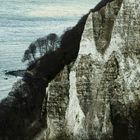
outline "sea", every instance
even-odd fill
[[[6,97],[10,91],[13,85],[20,77],[9,76],[5,75],[5,72],[14,70],[25,69],[28,64],[21,62],[24,52],[27,48],[31,42],[35,41],[38,38],[45,36],[50,33],[55,33],[60,35],[68,28],[74,26],[81,17],[97,4],[101,0],[0,0],[0,100]]]

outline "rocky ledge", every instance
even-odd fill
[[[26,71],[27,70],[14,70],[12,71],[7,71],[6,70],[5,75],[9,75],[17,77],[23,77]]]

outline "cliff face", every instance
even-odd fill
[[[140,140],[140,39],[140,11],[139,0],[102,0],[91,12],[83,17],[76,26],[64,34],[61,42],[62,46],[61,48],[44,56],[35,63],[31,69],[28,69],[27,73],[22,80],[18,81],[13,87],[7,98],[3,99],[0,103],[0,140],[70,140]],[[80,48],[79,45],[79,39],[80,41]]]
[[[45,139],[59,139],[90,140],[88,139],[97,140],[107,140],[111,139],[118,140],[139,140],[140,138],[140,86],[140,10],[139,1],[131,0],[115,0],[99,10],[98,12],[92,13],[89,15],[86,23],[80,44],[80,49],[76,61],[72,64],[64,69],[49,85],[47,91],[47,131],[44,131]],[[40,136],[44,136],[42,133]]]

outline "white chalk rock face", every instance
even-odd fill
[[[68,139],[77,140],[136,140],[140,139],[140,127],[139,129],[140,121],[140,5],[139,7],[140,0],[114,0],[97,12],[89,14],[82,36],[80,44],[80,48],[77,59],[70,67],[72,68],[68,71],[66,66],[63,72],[59,75],[61,78],[51,82],[48,88],[47,95],[48,93],[47,106],[47,126],[46,139],[61,139],[68,140]]]

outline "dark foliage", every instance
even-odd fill
[[[34,135],[43,127],[44,127],[42,123],[41,116],[41,110],[43,99],[44,99],[46,86],[44,86],[40,81],[40,84],[33,83],[26,83],[20,82],[18,81],[13,88],[13,89],[9,94],[7,98],[3,99],[0,103],[0,139],[3,140],[31,140]]]
[[[43,56],[46,53],[50,53],[48,52],[55,51],[60,45],[60,38],[54,33],[52,33],[44,37],[40,38],[39,38],[35,41],[30,44],[27,50],[25,50],[23,58],[22,57],[22,62],[28,61],[28,65],[32,64],[34,62],[39,58]]]
[[[95,6],[96,7],[90,10],[91,12],[95,12],[99,10],[103,7],[109,2],[115,1],[113,0],[102,0]]]
[[[84,27],[88,14],[87,14],[79,21],[77,25],[70,30],[66,31],[61,37],[62,39],[60,43],[60,48],[55,51],[49,53],[44,55],[43,57],[38,60],[39,63],[34,64],[34,68],[33,65],[30,67],[28,67],[28,70],[33,71],[35,71],[35,75],[33,76],[38,77],[47,78],[47,80],[48,82],[53,79],[56,75],[58,73],[63,69],[65,65],[69,65],[68,64],[76,59],[79,50],[79,46],[81,38],[81,37]]]

